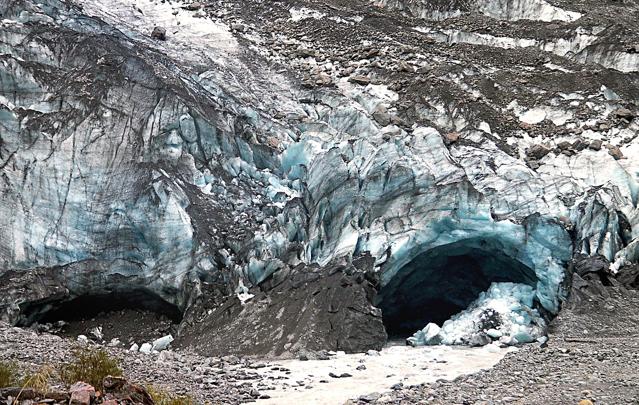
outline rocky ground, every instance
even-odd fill
[[[108,347],[108,352],[118,359],[127,378],[140,384],[152,384],[178,394],[188,394],[200,402],[208,401],[219,404],[230,404],[251,401],[263,395],[253,389],[252,380],[256,378],[256,373],[251,368],[252,362],[242,361],[235,357],[219,358],[209,358],[166,351],[157,356],[134,352],[124,349]],[[0,360],[17,362],[20,367],[27,370],[33,370],[43,365],[58,365],[71,360],[72,350],[80,344],[74,340],[47,333],[37,333],[28,329],[13,328],[2,323],[0,327]]]
[[[177,327],[168,317],[150,311],[130,309],[125,309],[118,311],[101,313],[92,318],[75,320],[63,323],[59,326],[52,325],[58,335],[75,339],[79,334],[91,337],[97,332],[104,343],[113,341],[114,345],[130,347],[132,344],[152,341],[160,337],[170,334],[174,334]],[[47,326],[39,326],[44,331],[48,330]],[[117,338],[117,342],[112,340]]]
[[[47,364],[56,368],[72,359],[72,351],[80,345],[88,345],[106,350],[121,364],[125,376],[130,382],[143,386],[150,385],[179,395],[188,394],[198,403],[231,404],[259,401],[268,404],[304,403],[309,404],[342,404],[352,395],[364,395],[371,389],[382,391],[424,381],[433,381],[437,378],[451,379],[461,374],[474,372],[494,365],[509,350],[490,347],[472,349],[443,347],[431,348],[414,348],[403,346],[390,347],[380,352],[372,350],[367,353],[349,355],[337,352],[321,352],[316,354],[318,359],[300,359],[290,360],[242,358],[236,356],[206,357],[187,352],[167,350],[152,354],[145,354],[103,344],[85,343],[47,333],[38,333],[29,329],[16,328],[0,324],[0,361],[16,362],[23,371],[34,371]],[[52,390],[66,391],[53,377]]]
[[[596,280],[585,280],[575,275],[573,293],[563,312],[551,324],[548,343],[522,345],[518,350],[497,352],[489,347],[478,349],[451,349],[446,347],[385,349],[380,357],[374,351],[369,354],[347,355],[336,353],[315,353],[318,360],[288,360],[245,358],[234,356],[206,357],[185,351],[163,351],[158,354],[144,354],[102,344],[120,362],[127,378],[142,385],[150,383],[178,394],[189,394],[199,402],[227,404],[258,401],[270,404],[304,403],[325,404],[342,404],[344,394],[359,392],[349,403],[409,404],[416,403],[451,404],[575,404],[586,398],[594,404],[639,404],[639,377],[635,371],[639,355],[639,315],[635,312],[639,304],[639,291],[627,289],[611,278],[606,281],[607,286]],[[79,344],[75,339],[0,324],[0,360],[16,361],[23,369],[32,370],[46,364],[57,365],[70,360],[71,350]],[[128,324],[119,325],[126,331],[136,322],[129,320]],[[108,323],[112,315],[105,318]]]

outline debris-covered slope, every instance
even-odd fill
[[[0,88],[2,193],[0,199],[1,316],[14,323],[30,324],[65,301],[106,291],[125,295],[143,289],[185,313],[181,341],[207,352],[206,332],[220,339],[251,341],[253,327],[241,328],[247,318],[268,327],[276,343],[242,347],[242,352],[282,354],[312,341],[333,349],[362,350],[364,346],[378,347],[389,334],[405,337],[431,323],[448,321],[435,337],[420,331],[412,342],[419,344],[436,342],[481,344],[497,339],[508,345],[540,339],[568,293],[570,263],[575,254],[600,255],[612,263],[610,272],[622,271],[639,256],[638,228],[639,122],[636,101],[639,97],[637,17],[637,3],[536,1],[462,2],[252,2],[180,3],[116,0],[43,1],[11,0],[2,2]],[[267,308],[286,309],[288,296],[294,309],[302,301],[308,325],[290,333]],[[330,289],[321,297],[355,297],[352,307],[334,308],[311,294]],[[237,286],[254,288],[255,298],[241,302],[231,294]],[[151,34],[156,26],[166,29],[164,41]],[[370,257],[364,269],[348,263]],[[362,323],[359,337],[348,325]],[[337,267],[347,281],[330,275]],[[382,309],[385,331],[375,306]],[[296,276],[306,281],[301,291]]]

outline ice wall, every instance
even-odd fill
[[[258,57],[249,65],[235,53],[235,41],[222,46],[206,39],[191,50],[187,35],[178,35],[166,44],[151,39],[146,31],[153,24],[114,1],[108,10],[88,1],[86,10],[54,0],[36,4],[28,0],[14,1],[0,5],[3,19],[0,23],[0,106],[1,126],[0,261],[5,268],[28,273],[37,268],[57,269],[81,263],[60,282],[61,290],[71,284],[75,295],[128,283],[146,288],[183,309],[202,291],[204,281],[230,292],[240,282],[253,287],[281,270],[303,263],[324,266],[336,259],[370,252],[383,287],[420,254],[449,244],[482,242],[531,270],[537,279],[525,295],[539,305],[533,309],[556,314],[565,295],[565,268],[574,251],[603,255],[619,264],[637,259],[637,150],[623,145],[624,160],[600,146],[564,153],[553,138],[546,147],[522,131],[506,140],[500,126],[491,129],[484,118],[493,115],[521,119],[521,128],[547,122],[581,130],[586,143],[601,137],[590,118],[609,115],[620,103],[601,94],[564,94],[561,101],[546,95],[544,107],[511,100],[507,107],[486,103],[486,117],[471,109],[425,93],[409,107],[417,123],[408,124],[399,119],[399,94],[384,84],[336,80],[334,88],[302,90],[289,78],[276,73]],[[569,18],[543,4],[537,8],[513,6],[505,19],[536,12],[544,18]],[[484,71],[482,66],[451,67],[446,77],[462,85]],[[626,123],[626,128],[610,130],[605,136],[624,138],[637,132],[636,123]],[[463,96],[478,102],[484,94],[469,86]],[[536,146],[546,152],[531,164],[527,153]],[[206,35],[228,35],[224,27],[212,32],[208,26]],[[587,107],[592,113],[581,121],[578,112]],[[79,277],[81,271],[93,272],[91,277]]]
[[[266,119],[260,113],[242,104],[215,83],[224,81],[213,72],[190,73],[143,41],[137,42],[99,19],[86,17],[79,8],[52,0],[39,5],[26,1],[4,2],[0,10],[4,18],[0,23],[0,117],[0,166],[3,178],[0,202],[0,262],[5,270],[62,266],[72,263],[99,261],[108,265],[95,270],[106,273],[73,290],[76,295],[92,289],[117,288],[125,278],[132,286],[148,288],[184,310],[200,279],[220,278],[214,274],[222,261],[215,255],[227,245],[244,239],[254,226],[262,194],[253,192],[268,176],[259,177],[258,171],[276,169],[278,160],[275,147],[258,144],[276,132],[285,141],[291,132]],[[243,181],[238,172],[242,165],[257,178]],[[193,212],[195,202],[206,205],[196,216]],[[226,225],[234,221],[245,225],[234,230]],[[217,221],[206,221],[206,216],[213,210]],[[34,30],[40,33],[26,39]]]

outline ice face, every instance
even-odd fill
[[[4,268],[30,274],[39,267],[59,275],[55,285],[75,296],[128,284],[148,290],[183,310],[189,306],[207,285],[228,293],[283,276],[292,266],[316,264],[320,268],[335,260],[370,253],[381,281],[380,306],[400,329],[423,332],[427,341],[468,342],[471,335],[520,342],[537,338],[543,328],[538,312],[557,313],[565,296],[566,267],[574,252],[603,255],[618,266],[639,256],[637,202],[639,190],[636,142],[625,143],[639,131],[636,120],[608,130],[594,129],[600,121],[615,121],[613,111],[622,106],[622,97],[606,87],[553,93],[535,86],[517,86],[506,105],[481,100],[504,90],[496,78],[500,69],[446,59],[446,74],[437,78],[482,108],[478,110],[426,91],[405,107],[396,87],[335,76],[333,88],[304,90],[256,56],[249,67],[237,55],[239,45],[226,27],[204,24],[179,10],[176,18],[187,27],[163,44],[146,36],[155,19],[171,20],[170,5],[144,5],[145,13],[133,13],[126,2],[109,0],[109,7],[87,0],[85,12],[53,0],[36,3],[23,0],[0,7],[4,20],[0,21],[0,127],[1,131],[0,260]],[[422,32],[445,41],[508,49],[535,47],[576,62],[583,58],[624,70],[631,68],[633,60],[601,49],[602,37],[592,29],[548,41],[439,30]],[[480,1],[480,11],[504,19],[574,20],[577,16],[543,1],[511,2],[501,12]],[[25,298],[9,294],[1,316],[14,321]],[[552,137],[525,131],[529,126],[549,124],[565,131]],[[469,330],[470,319],[481,320],[486,312],[500,318],[482,330]],[[411,314],[442,300],[449,309],[444,314]],[[605,138],[628,158],[624,159],[590,143]],[[569,74],[571,67],[547,63],[540,74]],[[430,69],[425,55],[415,55],[419,60],[404,69]],[[293,19],[322,19],[317,13],[296,10]],[[399,120],[399,109],[408,109],[415,123]],[[68,81],[68,91],[62,95],[53,84]],[[545,154],[533,159],[528,154],[537,145]],[[440,332],[433,326],[423,330],[433,319],[442,324]]]

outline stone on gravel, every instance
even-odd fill
[[[156,340],[152,343],[152,351],[161,351],[167,349],[168,347],[174,339],[172,335],[167,335],[165,336],[160,338]]]
[[[356,75],[352,76],[348,79],[350,82],[362,85],[367,85],[371,83],[371,79],[368,77],[360,75]]]
[[[166,36],[166,29],[162,27],[156,26],[151,33],[151,37],[158,40],[162,41],[166,41],[167,37]]]
[[[89,405],[96,394],[96,391],[94,387],[86,383],[82,382],[77,382],[71,386],[69,390],[70,398],[69,405]]]

